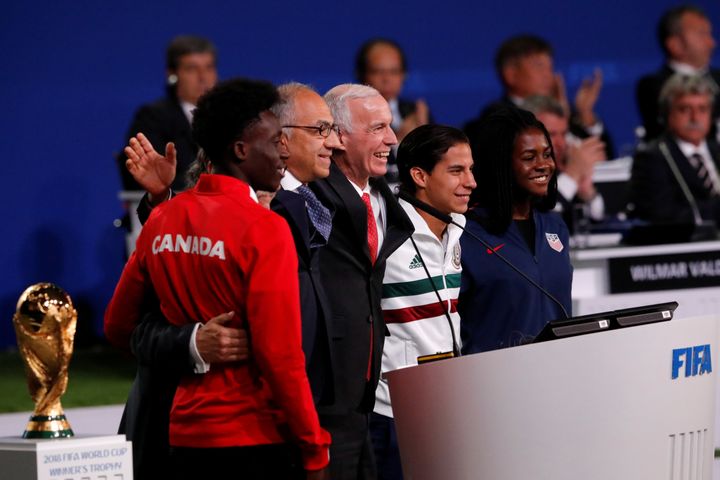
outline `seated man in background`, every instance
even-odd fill
[[[383,284],[382,311],[390,336],[386,337],[382,359],[382,373],[417,364],[419,357],[433,356],[442,352],[447,356],[458,355],[460,320],[457,309],[461,272],[460,253],[460,238],[462,231],[458,226],[446,223],[402,199],[399,203],[414,225],[415,231],[388,259]],[[467,210],[471,192],[476,186],[472,170],[473,161],[467,137],[458,129],[440,125],[424,125],[410,132],[398,147],[398,163],[402,192],[431,206],[461,225],[465,224],[463,213]],[[387,380],[381,377],[376,392],[376,400],[370,423],[373,446],[377,463],[379,480],[397,480],[403,478],[392,407]]]
[[[575,211],[579,208],[590,220],[598,222],[603,220],[605,211],[603,198],[597,191],[593,182],[594,165],[598,162],[605,161],[605,146],[601,139],[594,136],[579,140],[569,135],[569,121],[562,106],[553,98],[546,96],[531,96],[522,103],[522,108],[531,112],[544,124],[550,135],[558,169],[558,206],[571,233],[574,227]]]
[[[638,218],[654,222],[700,223],[705,220],[720,221],[720,180],[717,175],[720,164],[720,148],[714,139],[707,137],[710,131],[714,88],[706,77],[675,74],[666,83],[661,92],[659,109],[665,124],[665,133],[635,154],[630,185],[630,199],[629,212]]]
[[[534,95],[550,96],[560,103],[570,121],[570,133],[581,139],[593,136],[599,137],[604,141],[607,159],[614,158],[614,149],[607,131],[594,110],[602,87],[602,73],[597,69],[592,79],[585,79],[577,91],[572,113],[566,94],[563,77],[553,70],[553,53],[551,45],[542,38],[532,35],[519,35],[508,39],[502,43],[496,53],[495,62],[496,71],[504,89],[504,96],[485,107],[479,116],[464,127],[472,145],[478,135],[478,130],[481,120],[499,109],[510,105],[519,106],[527,98]]]
[[[666,81],[675,73],[706,76],[709,82],[717,87],[720,83],[720,70],[710,68],[710,62],[715,46],[715,41],[712,35],[712,26],[705,12],[697,7],[689,5],[681,5],[665,12],[658,23],[657,32],[658,40],[665,56],[665,64],[656,72],[642,77],[638,82],[636,88],[636,99],[644,130],[644,141],[650,141],[661,135],[664,131],[658,106],[661,89]],[[712,117],[716,122],[720,116],[720,104],[715,103]],[[719,93],[715,89],[714,96]],[[717,130],[714,125],[712,131]]]
[[[166,56],[167,90],[165,98],[142,106],[136,113],[125,137],[126,141],[141,132],[147,137],[152,145],[161,148],[172,141],[177,154],[177,174],[171,187],[176,191],[185,189],[185,173],[197,156],[198,148],[192,138],[191,127],[193,112],[200,97],[217,83],[216,52],[214,45],[208,39],[192,36],[178,36],[173,39],[167,49]],[[118,158],[124,190],[143,190],[127,171],[125,167],[130,160],[121,154]],[[148,200],[155,203],[166,199],[154,199],[151,194]]]
[[[389,104],[393,118],[391,126],[396,135],[399,143],[411,131],[417,127],[432,122],[428,106],[425,101],[421,99],[413,101],[400,97],[407,72],[407,63],[405,55],[399,44],[392,40],[381,38],[377,38],[368,41],[361,46],[356,56],[355,63],[355,72],[358,83],[368,85],[379,91]],[[397,168],[395,160],[396,147],[394,147],[388,161],[388,172],[385,178],[391,182],[397,182],[398,178]]]

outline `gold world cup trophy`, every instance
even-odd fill
[[[76,327],[77,313],[68,294],[58,286],[50,283],[38,283],[27,288],[19,298],[13,320],[20,352],[24,362],[30,394],[35,404],[35,408],[23,434],[23,438],[53,438],[70,437],[74,435],[61,406],[60,397],[65,393],[68,381],[68,367],[72,353]]]

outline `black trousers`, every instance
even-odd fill
[[[172,447],[170,453],[172,476],[165,477],[177,480],[228,479],[257,480],[298,480],[306,478],[296,448],[286,444],[272,444],[245,447],[201,448]]]
[[[377,478],[374,455],[369,433],[368,414],[354,412],[349,414],[337,415],[319,414],[320,425],[331,434],[332,440],[330,448],[330,479],[335,480],[373,480]]]
[[[377,465],[378,476],[378,480],[403,480],[401,461],[395,426],[393,418],[378,414],[374,412],[370,414],[370,433]]]

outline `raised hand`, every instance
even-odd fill
[[[427,104],[424,100],[420,99],[416,101],[415,107],[416,105],[415,111],[404,118],[396,134],[399,142],[411,131],[418,127],[429,123],[429,108]]]
[[[583,80],[580,87],[577,92],[575,98],[575,107],[579,120],[585,128],[590,127],[596,123],[597,119],[594,112],[595,105],[599,97],[603,82],[602,72],[600,69],[596,69],[591,77]]]
[[[175,178],[177,161],[175,147],[172,141],[165,146],[165,156],[158,153],[144,134],[140,133],[129,140],[129,145],[123,149],[128,158],[126,162],[126,167],[138,184],[149,193],[149,199],[151,204],[155,205],[165,200],[168,196],[170,186]]]
[[[590,174],[583,176],[578,183],[578,187],[576,195],[582,200],[586,202],[590,201],[594,198],[597,193],[597,191],[594,185],[592,177],[592,171]]]
[[[592,178],[592,175],[595,163],[606,160],[605,143],[597,137],[589,137],[576,143],[569,145],[567,149],[567,157],[564,172],[579,183],[583,178],[588,177]]]
[[[560,104],[564,111],[567,118],[570,114],[570,108],[567,96],[564,78],[562,74],[558,72],[554,74],[554,82],[553,87],[551,92],[551,96]]]

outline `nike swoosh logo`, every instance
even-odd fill
[[[491,254],[496,252],[502,248],[505,244],[504,243],[492,248],[492,250],[488,248],[489,249],[486,249],[487,254]]]

